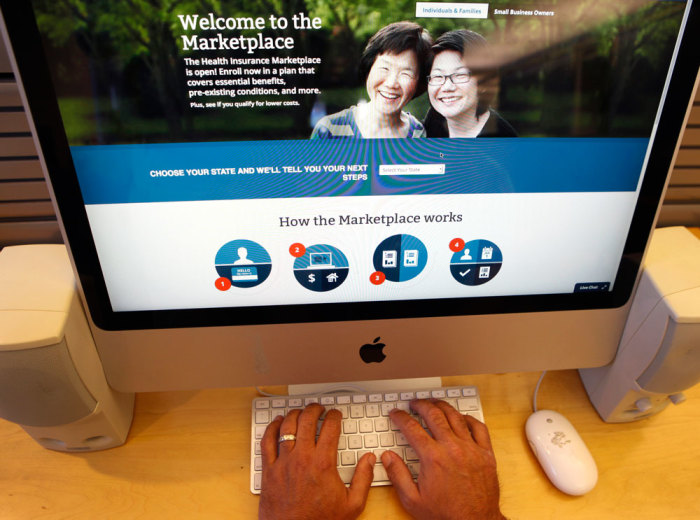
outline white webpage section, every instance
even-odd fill
[[[273,305],[563,293],[573,292],[576,283],[614,282],[636,199],[636,193],[591,193],[440,195],[208,201],[93,205],[86,208],[113,308],[118,311]],[[271,257],[272,267],[268,278],[258,286],[220,290],[215,285],[218,275],[215,266],[216,253],[225,243],[242,239],[254,241],[264,247]],[[350,266],[346,281],[332,291],[316,292],[301,285],[292,273],[295,259],[288,250],[295,242],[307,246],[326,244],[343,251]],[[427,263],[419,276],[404,282],[386,281],[380,285],[370,283],[375,248],[387,237],[399,234],[411,235],[421,240],[427,249]],[[498,275],[482,285],[467,286],[457,282],[449,270],[453,252],[449,246],[456,237],[467,242],[483,238],[496,244],[504,257]],[[339,217],[349,215],[358,217],[388,215],[421,216],[419,224],[339,224]],[[309,220],[308,225],[281,226],[284,217]],[[446,215],[448,221],[438,224],[425,222],[425,215]],[[319,225],[322,219],[336,218],[334,225]]]

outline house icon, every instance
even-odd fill
[[[338,281],[338,277],[337,273],[334,272],[326,276],[328,282],[330,283],[334,283]]]

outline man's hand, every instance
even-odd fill
[[[313,404],[302,411],[293,409],[285,418],[278,417],[268,426],[261,442],[263,468],[259,518],[266,520],[302,520],[323,519],[346,520],[355,519],[364,509],[373,475],[373,467],[376,461],[374,454],[366,454],[358,463],[350,487],[346,488],[337,471],[337,452],[342,416],[338,410],[330,410],[323,421],[319,437],[316,442],[317,423],[323,411],[323,406]],[[281,435],[296,434],[296,440],[277,441]]]
[[[496,469],[496,462],[487,428],[483,423],[469,416],[464,416],[444,401],[418,400],[411,403],[412,409],[419,413],[432,433],[432,437],[406,411],[392,410],[391,418],[417,453],[420,461],[420,470],[416,485],[404,462],[395,453],[388,451],[383,453],[381,459],[405,509],[417,519],[466,520],[470,519],[487,520],[504,518],[499,509],[499,486]]]

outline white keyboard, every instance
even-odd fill
[[[420,468],[418,457],[405,438],[389,419],[389,411],[393,408],[400,408],[415,416],[409,408],[409,402],[416,398],[436,398],[448,402],[462,413],[471,415],[483,422],[483,415],[477,387],[472,386],[458,387],[443,387],[428,389],[367,392],[356,392],[255,398],[252,405],[251,448],[251,493],[260,494],[262,473],[261,440],[267,426],[277,415],[284,415],[294,409],[301,409],[312,403],[320,403],[328,409],[338,409],[343,415],[342,427],[338,450],[338,470],[342,480],[349,485],[357,462],[367,451],[373,451],[377,457],[372,486],[391,485],[380,460],[381,452],[391,449],[403,458],[415,478]]]

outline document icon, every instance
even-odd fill
[[[397,267],[397,251],[393,250],[385,250],[382,254],[382,266],[386,268],[390,268]]]
[[[404,250],[404,258],[403,265],[406,267],[414,267],[418,266],[418,262],[419,252],[418,250]]]

